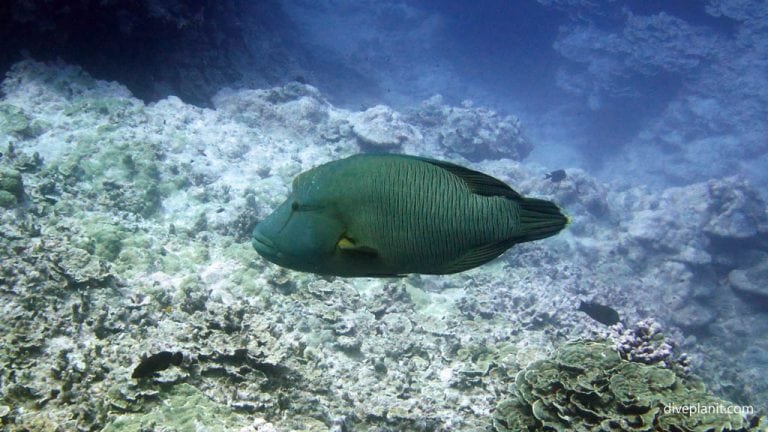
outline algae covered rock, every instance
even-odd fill
[[[209,431],[227,431],[236,430],[249,424],[248,420],[236,414],[228,407],[218,404],[207,397],[201,391],[190,385],[183,383],[167,390],[155,394],[156,399],[162,401],[146,412],[127,413],[118,416],[102,430],[106,432],[125,432],[151,430],[184,431],[202,430]]]
[[[12,194],[6,191],[2,190],[0,190],[0,208],[8,208],[14,206],[17,202],[16,197]]]
[[[105,220],[89,220],[84,229],[87,238],[79,246],[100,258],[109,261],[115,261],[118,257],[128,236],[126,229],[117,224],[111,223]]]
[[[6,191],[18,197],[23,193],[23,186],[21,176],[19,172],[11,169],[4,168],[0,168],[0,190]]]
[[[493,422],[496,431],[542,430],[565,431],[647,431],[664,430],[693,431],[740,431],[751,429],[748,422],[740,413],[703,412],[692,415],[693,409],[728,407],[734,404],[710,395],[701,383],[679,375],[671,369],[658,365],[649,365],[622,360],[611,343],[604,341],[574,341],[559,348],[550,359],[537,361],[518,373],[515,380],[516,395],[498,403]]]
[[[319,90],[309,85],[294,82],[281,87],[255,90],[238,90],[222,89],[212,100],[218,112],[230,116],[234,120],[250,127],[259,128],[285,128],[300,135],[312,133],[321,125],[328,121],[331,106],[323,97]]]
[[[10,133],[16,133],[25,130],[29,124],[29,118],[25,115],[21,109],[15,106],[7,104],[2,104],[0,107],[0,130]]]
[[[0,167],[0,207],[10,207],[16,204],[20,200],[23,195],[23,186],[21,174],[17,171],[12,169]]]
[[[94,287],[106,286],[115,281],[115,276],[112,272],[108,263],[80,248],[65,246],[59,247],[52,245],[49,247],[56,248],[50,252],[50,258],[52,265],[51,279],[57,282],[63,287],[73,288]]]
[[[43,131],[43,126],[41,122],[30,119],[20,107],[8,104],[0,104],[0,133],[5,133],[22,138],[31,138],[40,135]]]

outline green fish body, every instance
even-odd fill
[[[565,227],[568,221],[556,205],[548,201],[523,197],[500,180],[451,163],[404,155],[358,155],[324,164],[301,174],[294,179],[292,193],[284,203],[254,229],[252,243],[257,252],[271,262],[291,269],[327,275],[348,276],[393,276],[411,273],[444,274],[460,272],[483,264],[497,257],[514,244],[552,236]]]

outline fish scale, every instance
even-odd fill
[[[408,164],[392,167],[392,171],[382,175],[377,183],[387,189],[378,193],[390,199],[383,201],[377,212],[388,214],[393,226],[370,226],[375,231],[371,237],[381,239],[387,250],[398,250],[398,256],[385,258],[407,267],[415,261],[422,265],[432,265],[446,257],[457,258],[469,247],[488,242],[505,240],[513,228],[509,218],[502,217],[504,213],[514,213],[514,203],[498,197],[482,197],[471,194],[459,179],[439,168],[424,164]],[[489,215],[492,223],[483,224]],[[395,180],[386,181],[389,175],[393,175]],[[392,205],[388,206],[385,201],[392,201]],[[377,216],[372,222],[383,219]]]

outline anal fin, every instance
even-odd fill
[[[511,239],[477,247],[471,250],[462,256],[450,263],[440,270],[445,274],[461,272],[484,264],[494,259],[503,253],[517,242]]]

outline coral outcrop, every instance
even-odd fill
[[[764,256],[757,264],[746,268],[740,268],[732,270],[728,275],[728,280],[732,287],[739,292],[746,295],[748,299],[753,299],[760,302],[768,303],[768,256]]]
[[[17,171],[9,168],[0,167],[0,207],[11,207],[18,203],[18,201],[23,197],[23,186],[21,174]]]
[[[350,120],[352,131],[360,141],[363,148],[383,150],[391,150],[400,148],[405,141],[417,146],[422,137],[416,128],[406,123],[399,114],[388,107],[379,105],[351,116]]]
[[[493,111],[475,106],[469,101],[458,107],[446,105],[440,96],[435,96],[423,102],[418,109],[413,109],[408,116],[409,121],[424,128],[427,132],[427,138],[434,140],[449,151],[461,155],[470,160],[476,160],[506,158],[516,160],[523,160],[528,156],[534,146],[524,136],[520,120],[512,116],[503,116]]]
[[[613,344],[605,341],[575,341],[560,347],[549,359],[537,361],[518,373],[515,378],[515,397],[499,403],[494,414],[494,426],[496,431],[524,431],[528,430],[579,431],[607,430],[634,431],[678,430],[683,431],[748,431],[751,423],[740,413],[729,414],[704,412],[693,415],[677,410],[698,407],[725,409],[734,405],[711,395],[700,382],[676,375],[674,371],[658,365],[648,365],[621,359]]]
[[[755,190],[743,178],[729,177],[724,179],[700,183],[684,187],[669,188],[655,197],[648,195],[639,200],[630,193],[624,194],[620,203],[633,217],[623,222],[631,238],[663,253],[676,261],[698,265],[711,263],[714,257],[708,251],[712,242],[724,238],[738,240],[748,239],[768,232],[768,218],[765,205]]]
[[[673,346],[670,342],[666,340],[659,324],[650,319],[646,319],[639,322],[629,329],[624,329],[620,323],[618,327],[619,332],[617,348],[620,355],[625,360],[647,364],[652,364],[663,363],[668,366],[672,366],[671,361]]]

